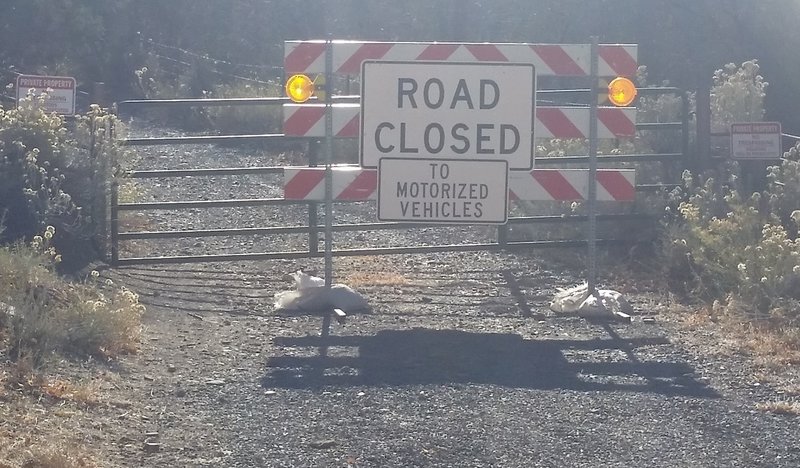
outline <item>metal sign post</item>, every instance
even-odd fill
[[[588,193],[588,261],[587,282],[589,295],[594,295],[596,290],[596,207],[597,189],[596,184],[597,162],[597,129],[598,91],[598,39],[596,35],[591,38],[590,79],[591,85],[589,131],[589,170]]]
[[[333,156],[333,120],[332,93],[332,89],[326,89],[325,102],[325,218],[324,234],[325,238],[325,250],[324,254],[325,262],[325,287],[330,289],[332,284],[332,215],[333,194],[332,196],[333,178],[332,166]],[[332,86],[333,62],[333,51],[332,42],[329,38],[326,42],[325,61],[325,68],[326,86]]]

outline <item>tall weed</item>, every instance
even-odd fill
[[[56,230],[49,226],[42,236],[36,236],[29,245],[18,242],[0,248],[0,302],[6,305],[0,313],[4,315],[8,334],[10,353],[13,358],[29,357],[36,362],[54,352],[60,352],[103,357],[113,357],[137,350],[140,331],[140,318],[145,308],[138,302],[137,295],[123,287],[119,287],[109,280],[101,281],[96,270],[82,283],[68,283],[55,274],[54,267],[62,259],[50,244]]]

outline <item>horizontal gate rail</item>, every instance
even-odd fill
[[[325,226],[300,226],[257,228],[242,228],[195,230],[152,231],[122,232],[118,234],[119,240],[184,238],[249,235],[289,234],[306,234],[315,230],[320,230]],[[334,232],[393,230],[416,228],[430,228],[443,227],[439,224],[407,223],[354,223],[334,225],[331,227]],[[571,215],[567,216],[553,215],[541,215],[509,218],[507,225],[583,222],[588,218],[584,215]],[[652,219],[649,215],[633,214],[601,214],[596,217],[598,221],[621,221],[632,220],[639,221]]]
[[[630,154],[608,155],[601,155],[597,156],[597,163],[618,162],[654,162],[685,157],[682,153],[654,153],[652,154]],[[565,164],[586,163],[590,160],[588,156],[559,156],[555,157],[540,157],[535,160],[536,166]]]
[[[572,248],[585,246],[588,242],[584,240],[561,240],[559,241],[511,241],[504,243],[463,244],[447,245],[353,249],[332,250],[332,256],[337,257],[368,256],[381,255],[431,253],[452,252],[497,251],[536,248]],[[282,252],[250,253],[219,255],[140,257],[134,257],[117,259],[115,264],[120,266],[129,265],[195,263],[233,261],[319,258],[324,256],[324,252],[294,251]],[[625,240],[605,239],[595,241],[599,245],[616,245],[629,243]]]
[[[301,137],[297,137],[287,136],[281,133],[273,134],[258,134],[236,135],[208,135],[177,137],[162,137],[130,138],[118,140],[121,146],[147,146],[166,145],[189,144],[210,144],[215,143],[248,142],[283,141],[292,140],[301,140]]]
[[[214,168],[204,169],[178,169],[156,170],[141,170],[129,171],[125,173],[126,177],[138,179],[198,176],[244,175],[263,174],[282,174],[284,169],[282,166],[263,166],[259,167]]]
[[[182,201],[164,202],[130,203],[119,203],[116,208],[120,211],[153,210],[168,210],[194,208],[217,208],[271,206],[276,205],[284,205],[306,203],[305,202],[280,198],[263,198],[261,199],[235,199],[213,200]]]
[[[124,100],[117,103],[118,113],[129,107],[216,107],[239,106],[249,106],[276,105],[293,102],[287,97],[258,97],[254,98],[189,98]],[[354,95],[337,95],[331,97],[335,101],[343,101],[358,100],[360,96]],[[311,97],[312,101],[318,99],[315,97]]]

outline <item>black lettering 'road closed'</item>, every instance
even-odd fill
[[[508,162],[510,168],[517,170],[530,170],[533,166],[535,99],[535,70],[531,64],[509,63],[371,61],[363,63],[361,114],[360,155],[363,167],[376,167],[380,159],[390,157],[419,158],[504,160]]]
[[[515,153],[519,148],[521,139],[520,130],[514,124],[490,122],[471,124],[459,122],[447,126],[437,122],[431,122],[424,126],[414,125],[414,131],[409,122],[386,122],[377,124],[374,134],[375,147],[382,153],[416,154],[422,152],[433,155],[445,152],[459,155],[471,153],[482,155],[502,155]],[[497,106],[501,97],[500,87],[494,79],[478,79],[471,81],[462,78],[457,81],[454,87],[448,89],[440,78],[430,78],[422,82],[410,77],[398,77],[397,82],[397,109],[445,110],[449,112],[491,110]]]

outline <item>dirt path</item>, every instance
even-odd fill
[[[797,419],[757,410],[755,404],[776,398],[773,390],[757,385],[746,357],[706,354],[716,336],[684,332],[669,322],[662,293],[625,291],[637,312],[631,324],[599,323],[552,314],[547,307],[557,288],[577,285],[581,275],[534,252],[527,254],[494,253],[438,254],[334,259],[335,278],[363,292],[373,310],[349,317],[343,326],[325,315],[275,313],[272,295],[292,287],[285,275],[301,268],[322,270],[319,260],[126,267],[103,271],[103,276],[135,289],[148,308],[142,353],[125,359],[104,377],[105,403],[91,416],[102,423],[86,430],[90,437],[119,466],[342,467],[591,467],[800,466],[800,437],[796,429]],[[287,163],[294,155],[191,146],[180,148],[137,148],[141,165],[148,168],[243,166]],[[296,225],[305,222],[304,210],[217,210],[148,214],[144,219],[149,229],[180,229],[264,225]],[[248,177],[232,180],[223,177],[197,182],[190,180],[150,181],[140,187],[149,199],[201,199],[279,196],[279,179]],[[284,250],[304,246],[301,236],[254,236],[246,238],[183,239],[170,243],[128,244],[126,254],[176,254]],[[464,228],[336,234],[335,247],[487,241],[493,230]],[[336,205],[337,223],[364,220],[362,203],[351,209]]]
[[[173,267],[129,267],[108,272],[109,276],[140,291],[148,307],[146,340],[141,354],[122,363],[125,375],[115,400],[125,401],[125,435],[116,455],[124,466],[362,466],[496,466],[500,467],[561,466],[799,466],[800,456],[796,419],[755,410],[755,404],[767,396],[745,382],[748,370],[743,363],[701,358],[672,343],[670,326],[644,322],[639,315],[631,324],[591,323],[582,319],[556,316],[545,307],[556,287],[572,278],[547,269],[533,258],[499,254],[440,255],[340,260],[336,264],[342,278],[372,268],[373,283],[359,286],[373,307],[372,312],[349,317],[344,327],[326,316],[307,314],[275,314],[271,309],[271,295],[292,286],[281,277],[295,265],[265,263],[258,270],[251,264],[215,264]],[[148,432],[158,432],[159,452],[146,453],[140,444]],[[651,313],[652,297],[632,297],[637,311]],[[374,284],[392,274],[392,284]]]

